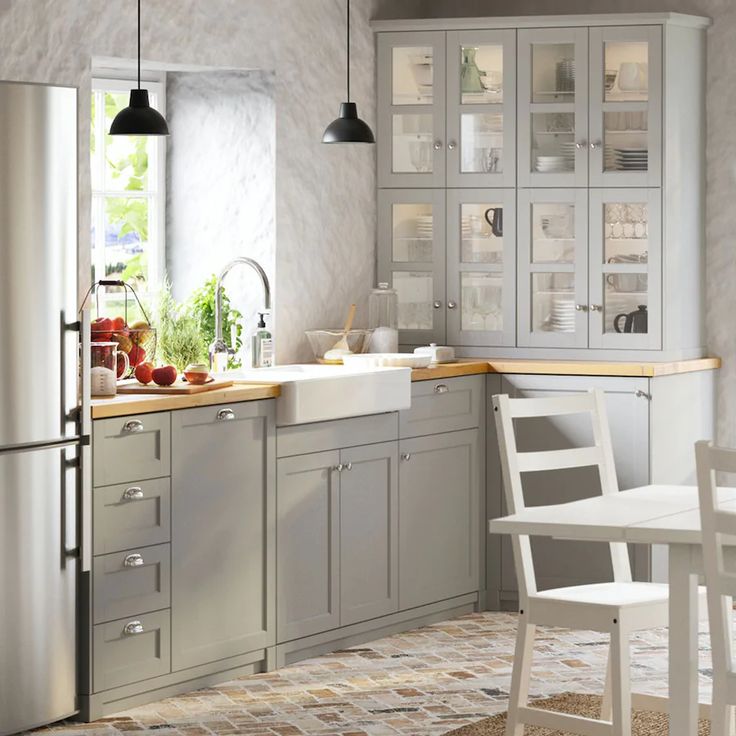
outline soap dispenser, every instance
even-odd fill
[[[264,318],[264,313],[259,313],[259,319],[257,328],[252,337],[252,368],[258,368],[269,367],[273,365],[273,341],[271,333],[267,330]]]

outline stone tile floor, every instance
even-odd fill
[[[207,736],[211,734],[246,734],[250,736],[437,736],[505,709],[511,671],[516,623],[516,615],[499,613],[472,614],[292,665],[275,672],[249,676],[130,710],[91,724],[69,723],[35,732],[44,735],[116,736],[132,732],[162,736]],[[544,697],[565,691],[596,692],[602,691],[607,638],[597,633],[540,628],[537,639],[532,697]],[[632,641],[632,677],[637,691],[665,694],[667,678],[667,630],[655,630],[637,635]],[[700,633],[700,683],[702,694],[709,696],[710,677],[709,637]]]

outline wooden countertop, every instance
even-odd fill
[[[93,399],[91,403],[92,418],[97,419],[123,416],[229,403],[274,398],[280,395],[280,386],[276,384],[237,384],[229,387],[195,394],[181,395],[154,394],[148,395],[126,394],[107,399]]]
[[[707,358],[670,362],[643,362],[585,361],[506,359],[461,359],[455,363],[443,364],[423,369],[415,369],[412,373],[412,380],[428,380],[486,373],[517,374],[577,375],[640,377],[653,377],[708,370],[719,369],[722,361],[718,358]]]
[[[500,359],[460,359],[457,363],[444,364],[412,371],[412,381],[432,380],[485,373],[649,377],[661,376],[720,368],[721,362],[719,358],[708,358],[671,362],[629,362]],[[145,395],[127,394],[108,399],[94,399],[91,403],[93,419],[107,418],[245,401],[274,398],[280,396],[280,386],[276,384],[236,384],[230,387],[192,395]]]

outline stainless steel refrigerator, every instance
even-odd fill
[[[76,599],[80,560],[80,459],[86,438],[78,365],[81,328],[77,308],[77,91],[72,88],[0,82],[0,735],[63,719],[76,711]]]

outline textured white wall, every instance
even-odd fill
[[[344,0],[144,0],[143,5],[143,56],[153,62],[269,71],[275,74],[276,132],[276,224],[277,254],[275,287],[278,360],[287,362],[311,357],[303,332],[305,328],[339,324],[351,300],[359,300],[362,314],[374,279],[375,227],[375,147],[323,146],[320,141],[324,127],[335,117],[344,94]],[[0,79],[73,85],[80,88],[80,248],[82,276],[88,278],[89,246],[89,94],[92,57],[134,58],[135,54],[136,1],[127,0],[0,0]],[[374,46],[368,20],[380,7],[375,0],[353,0],[353,92],[362,116],[372,125],[375,119]],[[381,12],[392,16],[405,5],[401,0],[382,1]],[[409,0],[406,7],[419,5]]]
[[[264,268],[270,281],[274,283],[276,260],[275,217],[275,76],[271,71],[223,72],[170,72],[167,77],[167,116],[171,133],[168,146],[166,227],[167,247],[167,267],[176,299],[183,299],[236,256],[245,255],[256,259]],[[244,316],[246,335],[256,328],[255,312],[264,308],[262,285],[253,270],[240,268],[228,277],[226,287],[231,300]]]

